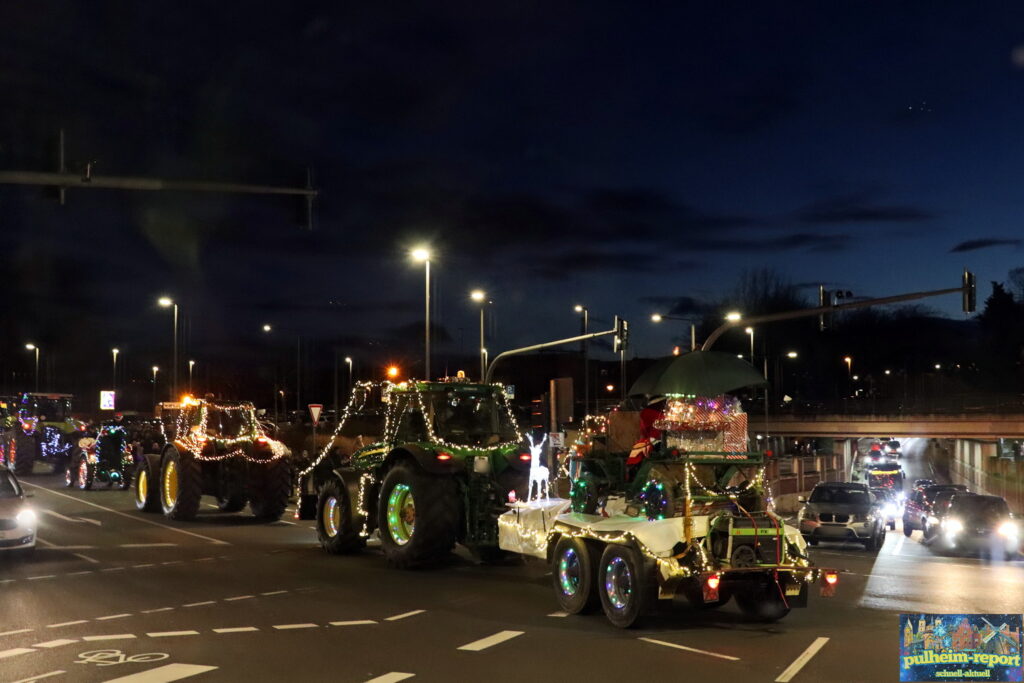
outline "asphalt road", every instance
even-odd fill
[[[310,522],[258,524],[243,514],[220,514],[211,503],[193,524],[135,512],[129,492],[65,490],[55,476],[28,477],[41,518],[40,546],[30,559],[0,558],[0,683],[19,681],[305,681],[532,681],[672,679],[758,681],[898,681],[898,612],[1024,612],[1024,574],[1019,563],[989,563],[978,558],[940,557],[896,528],[876,555],[857,546],[823,545],[811,552],[819,565],[843,569],[837,597],[827,600],[812,594],[811,604],[773,625],[746,623],[733,605],[697,613],[680,604],[629,632],[613,628],[600,616],[559,616],[544,564],[515,562],[502,566],[482,566],[457,553],[446,567],[414,572],[390,570],[374,548],[352,557],[328,556],[318,548]],[[929,475],[920,441],[905,440],[907,479]]]

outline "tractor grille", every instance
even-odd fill
[[[840,523],[845,524],[849,522],[850,515],[846,514],[821,513],[820,516],[820,521],[830,523]]]

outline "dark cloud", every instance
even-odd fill
[[[721,251],[741,251],[746,252],[769,251],[796,251],[825,252],[838,251],[847,247],[852,239],[849,235],[826,235],[803,233],[795,233],[771,238],[719,237],[701,237],[688,239],[685,246],[687,250],[716,252]]]
[[[950,249],[950,253],[960,253],[993,247],[1004,246],[1018,247],[1022,244],[1022,239],[990,238],[981,238],[961,242]]]
[[[535,257],[530,268],[537,275],[555,280],[566,279],[569,275],[584,272],[649,272],[653,270],[692,269],[701,268],[705,265],[696,261],[682,260],[669,253],[653,250],[649,251],[637,250],[619,250],[612,252],[585,249],[578,251],[566,251],[549,255],[540,255]]]
[[[830,198],[813,203],[805,207],[797,213],[797,219],[804,223],[825,224],[868,223],[911,223],[925,221],[933,218],[934,214],[919,207],[896,205],[884,205],[876,202],[866,193]]]
[[[682,316],[687,315],[702,315],[712,306],[708,302],[689,296],[667,296],[657,295],[653,296],[643,297],[638,301],[645,304],[650,304],[659,307],[659,312],[668,315]]]

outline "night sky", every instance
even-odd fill
[[[69,169],[94,161],[94,173],[303,185],[309,166],[319,191],[313,232],[305,232],[301,200],[70,190],[66,207],[42,190],[0,186],[7,302],[1,345],[4,375],[31,370],[25,341],[41,343],[62,383],[79,384],[108,371],[110,346],[120,346],[133,374],[169,360],[170,317],[153,302],[164,293],[182,302],[189,358],[240,369],[286,353],[300,333],[318,362],[328,363],[332,345],[370,364],[415,354],[422,330],[422,268],[408,262],[406,250],[423,242],[433,245],[439,354],[475,353],[477,317],[467,292],[482,286],[494,299],[491,349],[498,350],[578,332],[575,302],[590,306],[594,327],[607,327],[616,313],[631,320],[636,355],[666,354],[683,329],[650,325],[649,314],[709,305],[730,294],[743,270],[769,266],[808,290],[824,282],[868,296],[955,286],[965,264],[977,272],[980,299],[1021,260],[1019,215],[1024,204],[1024,8],[1003,3],[849,3],[662,3],[589,2],[581,3],[283,3],[269,11],[256,2],[38,2],[0,7],[0,169],[55,170],[57,130],[65,128]],[[958,296],[928,303],[942,313],[961,318]],[[258,330],[264,321],[281,328],[271,340]]]

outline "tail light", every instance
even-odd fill
[[[705,602],[714,602],[719,600],[720,574],[709,574],[706,578],[703,584],[703,598]]]
[[[436,459],[439,461],[449,461],[452,459],[452,455],[446,452],[440,452],[436,454]]]
[[[519,460],[525,462],[529,461],[533,458],[532,457],[530,453],[525,453],[525,452],[519,454]]]
[[[823,597],[834,597],[839,578],[837,570],[825,570],[821,576],[821,582],[820,595]]]
[[[256,440],[258,443],[265,444],[269,442],[269,439],[265,436],[260,435]]]

